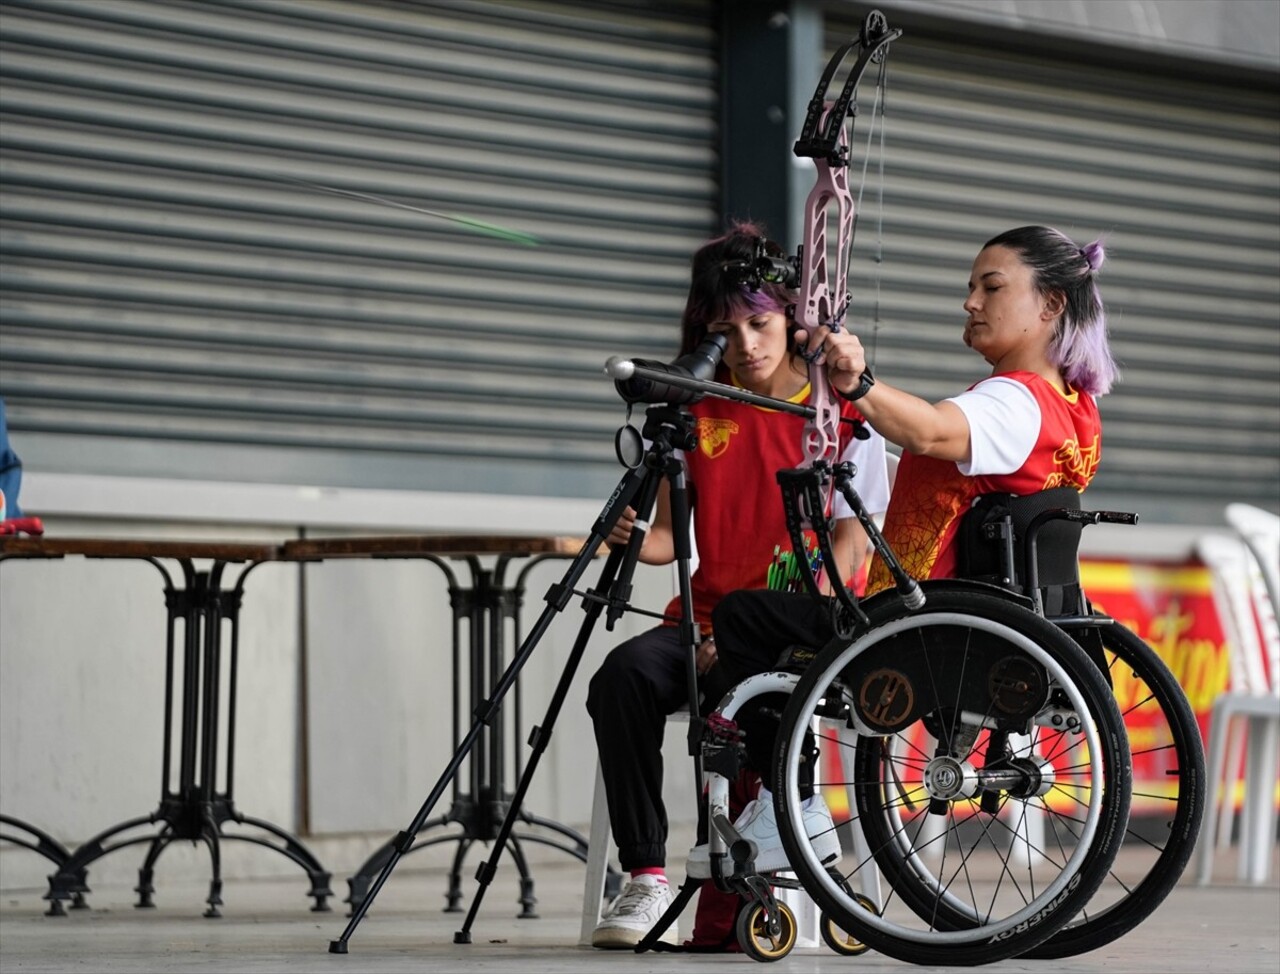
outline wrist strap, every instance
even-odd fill
[[[860,381],[858,387],[849,393],[836,389],[835,390],[840,397],[850,402],[855,402],[864,397],[875,384],[875,379],[869,367],[866,367],[861,375]]]

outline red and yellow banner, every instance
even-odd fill
[[[1086,560],[1081,562],[1081,582],[1096,610],[1110,616],[1148,642],[1168,666],[1184,690],[1200,724],[1202,739],[1207,740],[1209,720],[1214,701],[1229,686],[1230,653],[1214,603],[1211,571],[1197,560],[1180,563]],[[1135,709],[1141,690],[1122,666],[1112,671],[1117,699],[1125,718],[1134,757],[1134,798],[1132,814],[1159,811],[1162,803],[1152,796],[1164,794],[1175,787],[1168,774],[1173,753],[1159,748],[1167,739],[1163,717],[1155,702]]]
[[[1177,678],[1201,722],[1203,733],[1207,736],[1209,714],[1218,695],[1228,688],[1230,667],[1229,651],[1213,601],[1211,570],[1196,561],[1177,564],[1101,561],[1082,561],[1081,582],[1097,611],[1107,614],[1143,638],[1158,653]]]

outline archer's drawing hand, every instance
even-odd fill
[[[835,389],[848,393],[857,388],[866,365],[865,352],[857,336],[845,330],[833,334],[825,325],[815,329],[811,340],[803,329],[796,332],[796,342],[802,346],[808,339],[807,352],[811,354],[817,350],[816,361],[826,366],[830,383]]]

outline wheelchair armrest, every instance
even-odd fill
[[[1093,519],[1087,523],[1112,523],[1133,525],[1138,523],[1140,515],[1130,512],[1100,511],[1082,512],[1091,515]]]

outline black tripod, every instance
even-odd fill
[[[634,571],[644,537],[639,525],[646,524],[664,478],[668,482],[681,607],[680,636],[686,652],[691,716],[689,738],[696,782],[701,783],[700,748],[702,725],[698,717],[696,654],[699,630],[694,620],[690,562],[692,554],[689,499],[683,462],[676,452],[696,448],[693,417],[686,407],[661,404],[648,407],[642,436],[649,442],[610,496],[589,537],[559,582],[552,584],[544,598],[547,605],[495,685],[490,696],[477,705],[472,726],[412,822],[389,843],[390,852],[364,898],[357,904],[343,934],[328,947],[331,953],[347,953],[349,939],[401,857],[410,850],[419,831],[487,725],[494,720],[501,703],[551,623],[575,594],[583,594],[585,616],[541,725],[534,727],[530,737],[532,752],[511,801],[489,859],[476,870],[479,886],[461,930],[455,934],[454,943],[471,943],[470,929],[520,812],[522,804],[601,610],[608,606],[607,627],[611,630],[618,617],[628,610]],[[576,593],[575,586],[629,504],[637,512],[637,525],[627,546],[610,552],[594,590]]]

